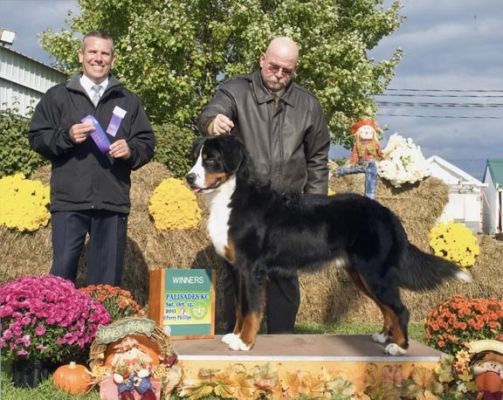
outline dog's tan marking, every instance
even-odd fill
[[[240,331],[239,336],[243,344],[249,349],[253,346],[256,340],[256,337],[260,329],[264,313],[265,306],[266,302],[266,283],[263,283],[260,288],[260,292],[258,293],[259,307],[258,311],[254,312],[250,311],[243,317],[242,315],[242,323]],[[240,293],[240,297],[245,294]],[[237,316],[238,312],[237,310],[236,314]]]
[[[398,344],[401,348],[405,349],[407,346],[407,344],[403,330],[402,330],[399,317],[390,309],[389,310],[391,321],[392,326],[391,327],[391,332],[392,342]]]
[[[235,262],[235,246],[233,241],[232,238],[228,237],[227,245],[224,247],[225,253],[225,257],[229,263],[234,264]]]
[[[385,305],[377,304],[380,308],[383,315],[383,327],[381,331],[382,334],[389,335],[391,331],[393,322],[392,319],[392,312],[389,308],[384,306]]]
[[[253,312],[249,312],[244,318],[243,329],[241,330],[240,337],[243,343],[250,347],[255,343],[257,334],[260,328],[261,323],[262,319],[262,313]]]
[[[205,172],[204,183],[205,187],[209,187],[213,186],[216,182],[220,181],[220,185],[224,183],[229,179],[230,175],[224,172],[217,173],[213,173]]]
[[[372,293],[368,287],[363,277],[358,272],[352,271],[348,273],[358,288],[373,301],[379,308],[382,314],[383,318],[383,327],[381,331],[381,334],[383,338],[389,335],[392,327],[392,318],[390,314],[391,310],[380,302]]]

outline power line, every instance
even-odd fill
[[[452,116],[434,115],[430,115],[408,114],[397,114],[379,113],[380,116],[395,117],[403,117],[426,118],[432,118],[455,119],[503,119],[503,117],[487,116]]]
[[[491,90],[485,89],[426,89],[408,88],[404,88],[400,89],[396,88],[389,88],[385,90],[388,91],[400,91],[423,92],[455,92],[464,93],[468,92],[485,93],[492,93],[490,92],[499,93],[503,93],[503,89],[495,89]]]
[[[430,89],[408,88],[388,88],[385,93],[375,96],[379,99],[379,96],[392,98],[388,100],[376,100],[375,103],[379,108],[389,109],[390,108],[419,108],[442,109],[464,109],[468,108],[477,109],[498,109],[503,108],[502,102],[485,102],[484,99],[496,99],[503,98],[503,89]],[[379,112],[379,115],[389,117],[433,118],[438,119],[453,119],[502,120],[503,116],[459,115],[427,115],[420,113],[383,113]],[[425,101],[402,101],[397,97],[407,97],[416,100],[422,98],[435,98],[440,100],[431,102]],[[448,101],[442,101],[442,98],[455,98],[461,100],[456,102]],[[480,101],[472,102],[462,100],[476,98]]]
[[[441,102],[411,102],[389,101],[376,101],[376,105],[383,107],[427,107],[450,108],[503,108],[503,103],[463,103]]]
[[[396,94],[392,94],[385,93],[376,95],[377,96],[402,97],[420,97],[443,98],[503,98],[503,95],[455,95],[457,94],[450,95],[428,94],[402,94],[404,93]]]

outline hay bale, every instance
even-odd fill
[[[31,233],[22,233],[2,227],[0,227],[0,284],[14,279],[20,276],[31,275],[39,275],[46,274],[49,270],[52,257],[52,252],[50,232],[50,228],[43,228]]]
[[[160,232],[156,230],[148,214],[148,207],[151,195],[160,182],[172,174],[161,164],[152,162],[132,174],[132,186],[131,193],[132,205],[128,226],[128,240],[125,259],[123,287],[131,292],[140,304],[145,304],[148,297],[148,271],[163,268],[208,268],[213,270],[217,277],[217,286],[221,287],[222,260],[216,255],[206,232],[207,212],[204,196],[197,197],[204,216],[198,229],[184,231],[170,231]],[[359,292],[345,272],[333,266],[314,274],[301,274],[301,304],[297,322],[380,322],[379,309]],[[419,184],[396,189],[382,181],[378,183],[377,199],[399,215],[412,242],[424,250],[428,250],[427,235],[447,202],[447,187],[437,179],[429,178]],[[428,311],[454,293],[459,293],[475,297],[500,296],[503,291],[498,279],[501,270],[497,261],[503,257],[503,243],[485,236],[480,236],[481,254],[473,271],[474,283],[470,285],[452,282],[435,291],[420,294],[403,291],[403,299],[411,311],[411,321],[423,321]],[[31,233],[21,233],[0,228],[0,283],[28,274],[46,274],[50,270],[51,256],[50,226]],[[363,175],[351,175],[332,179],[331,184],[335,192],[353,191],[361,193],[363,189]],[[217,289],[216,307],[217,331],[223,326],[223,295]],[[31,176],[48,184],[50,175],[50,167],[42,167]],[[85,251],[80,261],[77,285],[82,285],[85,271]]]

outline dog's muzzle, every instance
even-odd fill
[[[185,177],[186,181],[189,186],[191,190],[196,191],[202,190],[196,185],[197,175],[194,173],[188,173]]]
[[[215,189],[219,187],[221,183],[221,179],[217,179],[213,184],[207,187],[202,187],[198,186],[196,182],[197,180],[197,174],[195,173],[189,172],[186,176],[185,178],[191,190],[196,193],[208,191]]]

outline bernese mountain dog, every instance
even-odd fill
[[[418,291],[436,288],[444,279],[453,277],[470,282],[471,277],[449,261],[422,251],[409,242],[399,218],[391,211],[376,201],[356,194],[316,195],[279,193],[271,189],[268,183],[259,181],[254,172],[253,163],[239,139],[231,135],[198,138],[194,144],[195,164],[186,176],[186,181],[193,191],[207,195],[209,208],[208,231],[217,253],[228,261],[238,272],[240,282],[236,296],[236,324],[233,332],[223,336],[222,341],[234,350],[251,350],[260,327],[263,314],[268,273],[272,271],[286,274],[295,270],[313,271],[331,262],[346,269],[357,287],[376,303],[382,313],[384,324],[381,332],[371,336],[373,340],[384,345],[386,354],[395,355],[405,354],[408,347],[408,326],[409,312],[400,297],[400,287]]]

